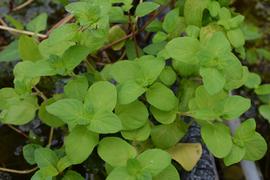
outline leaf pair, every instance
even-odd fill
[[[171,159],[170,155],[166,152],[159,149],[149,149],[138,155],[137,154],[136,149],[125,141],[119,138],[113,137],[103,138],[98,147],[98,153],[101,158],[107,163],[115,168],[110,172],[107,178],[109,180],[115,180],[120,178],[123,179],[133,179],[135,180],[141,178],[147,179],[156,178],[160,180],[162,179],[157,178],[162,176],[161,172],[162,173],[167,173],[163,171],[170,171],[168,172],[176,177],[172,179],[179,179],[179,176],[175,175],[175,172],[173,166],[170,166]]]
[[[233,137],[233,141],[232,148],[230,152],[224,159],[224,161],[226,165],[230,165],[238,162],[242,160],[242,159],[246,160],[250,160],[253,161],[261,159],[263,157],[267,150],[267,145],[264,139],[260,134],[255,131],[256,125],[256,123],[254,119],[249,119],[244,122],[237,128]]]
[[[112,111],[116,105],[117,98],[117,94],[115,86],[108,82],[104,81],[100,81],[93,84],[89,89],[85,97],[83,102],[77,99],[69,98],[61,99],[50,105],[45,108],[50,113],[61,119],[68,124],[71,128],[77,125],[87,125],[88,130],[98,133],[113,133],[117,132],[122,129],[121,121],[119,119]]]
[[[250,100],[242,97],[240,96],[229,96],[224,92],[222,92],[222,91],[217,94],[213,95],[211,95],[207,92],[203,86],[199,86],[201,87],[198,87],[195,93],[195,98],[191,99],[189,105],[191,116],[197,119],[202,120],[206,120],[211,121],[216,119],[223,118],[227,120],[231,120],[238,117],[250,108]]]

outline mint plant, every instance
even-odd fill
[[[41,121],[52,128],[68,129],[68,133],[65,137],[63,146],[59,149],[37,144],[26,144],[23,150],[24,157],[28,163],[39,167],[31,179],[53,179],[57,178],[68,179],[84,179],[80,174],[72,170],[72,166],[83,163],[96,149],[99,156],[104,162],[108,180],[129,179],[177,180],[181,179],[175,166],[171,163],[172,159],[176,161],[186,170],[191,170],[200,158],[202,150],[200,144],[178,143],[186,133],[190,123],[183,122],[184,117],[190,117],[200,125],[203,141],[214,156],[223,159],[227,166],[245,160],[259,160],[265,155],[267,144],[261,135],[255,131],[256,124],[254,119],[245,120],[233,135],[224,122],[238,118],[251,107],[250,99],[237,95],[230,95],[233,90],[242,86],[257,87],[256,94],[265,94],[270,89],[260,85],[259,77],[242,65],[239,59],[245,57],[245,36],[242,30],[243,16],[232,11],[228,6],[227,1],[195,0],[187,0],[183,3],[172,3],[168,6],[167,1],[158,0],[151,2],[144,2],[134,5],[131,0],[82,0],[68,4],[65,10],[75,17],[74,21],[53,29],[47,38],[41,40],[35,35],[45,29],[47,16],[43,14],[39,15],[25,27],[36,34],[32,36],[22,35],[0,54],[1,61],[9,61],[18,55],[20,60],[14,68],[14,87],[4,87],[0,91],[1,124],[23,125],[33,120],[37,114]],[[64,92],[46,97],[42,91],[37,88],[45,77],[69,78],[64,87]],[[154,35],[146,46],[141,45],[137,36],[140,32]],[[165,7],[170,7],[170,11],[166,14],[163,20],[156,18]],[[78,74],[75,70],[80,65],[87,66],[87,72]],[[150,14],[153,16],[141,28],[139,21]],[[115,56],[108,56],[108,48]],[[262,114],[266,114],[264,105],[261,109]],[[188,154],[190,161],[184,159]]]

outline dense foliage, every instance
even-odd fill
[[[267,144],[261,135],[255,131],[256,123],[254,119],[245,120],[232,134],[226,123],[239,117],[251,107],[250,99],[234,94],[233,90],[245,86],[253,90],[261,96],[270,94],[270,84],[261,85],[260,77],[241,64],[240,58],[245,58],[245,40],[251,39],[243,23],[245,17],[229,9],[227,0],[189,0],[169,3],[165,0],[156,0],[152,2],[141,2],[135,5],[129,0],[82,0],[65,6],[66,11],[75,16],[75,22],[65,24],[53,30],[48,38],[40,39],[37,35],[30,36],[22,35],[8,46],[0,55],[1,61],[12,61],[18,54],[21,60],[14,68],[14,86],[0,89],[0,122],[5,124],[20,125],[30,122],[38,115],[41,121],[52,128],[68,127],[68,133],[64,139],[63,147],[56,149],[32,143],[24,146],[23,151],[26,161],[32,165],[36,164],[39,169],[32,178],[33,180],[52,179],[59,177],[63,179],[84,179],[81,175],[68,167],[84,162],[96,147],[99,157],[104,160],[108,180],[180,180],[178,172],[172,163],[172,159],[179,163],[185,170],[190,170],[195,166],[201,155],[201,144],[178,143],[194,120],[200,125],[203,141],[214,156],[223,159],[226,166],[245,160],[257,160],[262,158],[267,149]],[[63,93],[57,93],[48,98],[36,87],[44,77],[50,77],[68,80],[63,89]],[[26,26],[27,30],[38,33],[46,29],[47,14],[40,14]],[[151,43],[136,42],[137,33],[151,36]],[[260,113],[270,120],[270,104],[260,106]],[[82,65],[88,66],[86,72],[77,72],[76,68]],[[100,56],[107,61],[98,66],[92,61],[98,61]],[[112,58],[106,53],[108,49],[117,55]],[[166,13],[164,18],[158,18],[159,12]],[[165,7],[170,7],[167,13]]]

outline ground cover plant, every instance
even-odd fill
[[[73,167],[86,161],[91,155],[96,154],[104,163],[103,169],[108,180],[179,180],[181,168],[188,171],[192,170],[202,155],[201,143],[180,143],[191,124],[195,122],[201,126],[202,139],[211,153],[217,158],[223,159],[226,166],[245,160],[255,161],[262,158],[267,150],[267,144],[264,139],[256,130],[256,123],[254,119],[246,119],[233,133],[225,123],[237,119],[251,107],[251,99],[235,94],[235,89],[245,86],[255,91],[265,103],[259,107],[260,112],[266,119],[270,119],[270,109],[268,97],[270,93],[270,84],[261,84],[260,76],[250,71],[241,62],[251,50],[244,47],[248,36],[243,28],[245,17],[229,8],[229,1],[199,0],[173,1],[159,0],[134,2],[130,0],[82,0],[66,4],[65,9],[69,14],[64,20],[46,34],[42,33],[47,30],[47,16],[44,12],[32,20],[24,27],[13,19],[13,24],[22,30],[6,29],[11,32],[20,32],[19,37],[0,53],[0,61],[12,61],[19,58],[13,70],[14,86],[0,89],[0,123],[11,125],[24,125],[38,117],[42,122],[51,128],[48,143],[32,140],[23,147],[24,158],[33,168],[28,171],[34,173],[32,180],[69,179],[85,179]],[[47,78],[65,81],[62,92],[47,93],[38,87],[45,83]],[[51,146],[54,129],[60,129],[65,135],[62,146],[56,147]],[[257,54],[267,56],[267,51],[256,49]],[[2,171],[13,172],[9,169],[1,168]],[[82,66],[86,70],[79,70]]]

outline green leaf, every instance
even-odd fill
[[[44,175],[49,176],[56,176],[58,173],[56,166],[57,164],[58,158],[55,152],[48,148],[37,148],[34,153],[34,157],[35,161],[40,169]]]
[[[194,38],[190,37],[179,37],[172,40],[168,43],[166,47],[166,51],[168,52],[169,56],[177,61],[180,61],[189,64],[196,64],[198,63],[198,59],[196,58],[196,54],[198,51],[200,47],[200,44],[198,40]]]
[[[37,61],[42,59],[42,57],[40,53],[38,48],[38,44],[36,40],[34,38],[26,36],[27,35],[22,35],[21,37],[20,35],[18,47],[19,49],[20,58],[25,61]]]
[[[137,61],[142,70],[142,71],[144,78],[144,85],[151,85],[158,77],[162,71],[165,65],[165,61],[159,58],[155,58],[154,56],[146,55],[148,56],[144,56],[140,57],[138,61]],[[154,67],[156,68],[153,68]]]
[[[259,107],[259,111],[262,116],[267,120],[270,122],[270,105],[262,105]]]
[[[173,67],[168,66],[164,68],[161,73],[159,77],[159,78],[161,81],[163,83],[168,86],[171,86],[176,80],[177,76],[173,69],[171,68]]]
[[[151,133],[151,139],[156,148],[167,149],[171,147],[181,140],[180,139],[185,135],[187,129],[182,125],[184,124],[180,124],[179,121],[174,122],[174,123],[166,125],[158,125],[153,127]]]
[[[150,44],[144,48],[143,47],[143,51],[147,54],[152,55],[158,55],[163,49],[164,51],[165,45],[166,47],[167,42],[163,41],[161,42]]]
[[[156,3],[152,2],[143,2],[141,3],[137,6],[135,11],[135,15],[139,17],[142,17],[148,14],[157,9],[160,5]]]
[[[110,23],[123,23],[123,24],[128,22],[128,20],[127,16],[125,16],[123,11],[121,7],[111,7],[110,11],[109,12]]]
[[[138,156],[137,159],[140,163],[141,165],[142,171],[146,171],[149,172],[154,176],[158,175],[160,173],[169,166],[171,162],[171,158],[169,154],[165,151],[158,149],[148,149]]]
[[[121,131],[121,135],[126,139],[128,140],[139,141],[143,141],[147,140],[150,135],[151,131],[151,127],[148,121],[143,127],[133,130],[123,131]]]
[[[109,34],[108,39],[110,43],[111,43],[122,38],[126,36],[126,34],[124,30],[118,25],[115,25],[111,27],[109,31]],[[121,41],[121,42],[116,44],[112,46],[112,49],[116,51],[119,50],[121,50],[125,44],[125,41]]]
[[[225,79],[222,73],[216,69],[214,68],[200,68],[200,75],[202,76],[205,89],[207,90],[210,95],[215,94],[222,90],[225,84]]]
[[[250,108],[251,104],[250,100],[242,97],[240,96],[230,96],[225,100],[223,114],[223,118],[227,119],[225,120],[230,120],[238,117],[245,112]]]
[[[143,74],[140,66],[134,61],[127,60],[125,61],[119,61],[113,64],[110,68],[110,73],[111,77],[119,83],[122,83],[128,81],[133,81],[142,80],[143,78]]]
[[[177,28],[178,23],[176,22],[179,21],[179,9],[177,8],[172,10],[167,13],[162,24],[162,28],[163,28],[165,32],[170,33],[174,32]]]
[[[216,124],[210,125],[203,125],[201,131],[202,137],[207,147],[215,157],[221,158],[225,157],[230,153],[232,146],[232,141],[229,128],[225,125],[220,123]]]
[[[220,4],[218,2],[214,1],[213,1],[209,3],[208,8],[209,11],[211,16],[214,17],[216,17],[217,16],[220,9]]]
[[[68,156],[67,155],[63,157],[58,161],[57,166],[57,168],[59,172],[63,172],[64,170],[72,165],[72,163]]]
[[[265,154],[267,150],[267,144],[263,137],[258,133],[256,131],[254,135],[249,137],[244,140],[244,146],[246,150],[245,156],[242,158],[246,160],[255,161],[261,159]]]
[[[34,155],[35,150],[42,147],[41,145],[35,144],[28,144],[24,146],[23,149],[23,156],[24,158],[27,162],[28,163],[31,165],[37,164],[36,163]]]
[[[176,109],[174,109],[170,111],[163,111],[156,108],[152,106],[150,106],[150,110],[155,119],[159,122],[163,124],[169,124],[176,120],[177,114]]]
[[[79,164],[81,163],[88,158],[88,157],[92,152],[94,148],[98,143],[99,139],[98,134],[92,132],[87,129],[86,127],[82,126],[76,126],[65,139],[64,141],[65,151],[68,157],[68,158],[72,164]]]
[[[13,41],[0,52],[0,62],[7,62],[14,61],[19,59],[18,43],[18,41],[14,40],[16,41]]]
[[[147,91],[146,94],[146,98],[149,103],[156,108],[160,110],[167,111],[169,111],[173,109],[177,106],[178,100],[174,94],[173,91],[168,88],[162,84],[157,82],[158,83],[153,84]]]
[[[199,27],[201,27],[203,18],[203,13],[205,9],[206,9],[208,4],[208,0],[187,0],[186,2],[185,0],[184,10],[184,14],[185,20],[188,25],[195,25]]]
[[[104,81],[100,81],[95,83],[89,88],[89,89],[85,98],[85,104],[88,108],[92,108],[95,112],[100,110],[107,111],[112,111],[114,108],[116,104],[117,98],[117,94],[116,87],[112,84],[110,82]]]
[[[13,26],[17,29],[22,30],[24,29],[24,26],[22,22],[20,21],[22,20],[17,20],[19,19],[12,17],[14,16],[8,15],[4,13],[4,16],[7,21]]]
[[[173,165],[169,165],[169,166],[157,175],[153,177],[153,180],[180,180],[180,177],[177,170]]]
[[[76,171],[68,170],[63,177],[62,180],[83,180],[86,178],[83,177],[78,173]]]
[[[233,46],[233,47],[237,48],[242,47],[245,43],[245,38],[243,32],[242,33],[241,29],[237,28],[239,29],[235,29],[227,31],[227,36],[229,40]]]
[[[134,180],[138,179],[134,176],[130,175],[126,167],[118,167],[114,169],[113,170],[108,176],[106,179],[107,180],[120,180],[118,179],[125,180]]]
[[[78,27],[76,24],[72,23],[69,24],[65,24],[53,30],[50,34],[49,38],[45,40],[42,41],[39,45],[39,49],[43,57],[49,58],[51,54],[52,55],[55,55],[62,56],[65,51],[70,47],[76,44],[72,41],[77,34],[79,32],[77,31]]]
[[[75,45],[77,46],[73,46],[66,50],[62,57],[63,62],[65,67],[68,72],[71,71],[77,66],[87,57],[89,53],[89,49],[83,46]]]
[[[37,102],[37,98],[33,96],[29,96],[31,97],[28,97],[23,100],[15,101],[15,102],[10,104],[8,108],[1,112],[0,119],[1,123],[8,124],[18,125],[22,125],[27,123],[34,119],[36,112],[36,111],[38,107]]]
[[[36,33],[40,32],[41,31],[46,30],[47,25],[47,21],[48,15],[46,13],[42,13],[40,14],[28,23],[26,27],[28,29],[26,30],[32,31]]]
[[[245,150],[246,152],[245,148],[241,147],[240,147],[237,145],[233,144],[231,151],[224,159],[224,162],[226,166],[230,166],[230,165],[240,162],[243,158],[245,154]]]
[[[245,81],[245,86],[252,89],[253,88],[257,88],[261,83],[261,78],[258,74],[251,72],[252,73],[248,73],[248,78],[246,82]]]
[[[55,128],[63,126],[65,124],[62,120],[57,117],[53,115],[48,113],[46,109],[46,105],[47,106],[55,102],[57,100],[53,98],[51,98],[46,101],[42,102],[42,103],[39,109],[38,114],[39,117],[41,121],[47,125],[48,125]]]
[[[94,132],[103,134],[114,133],[115,133],[121,130],[122,129],[122,125],[120,119],[113,113],[109,111],[98,111],[98,112],[94,114],[94,115],[88,128],[89,129]]]
[[[270,94],[270,84],[264,84],[262,85],[261,85],[257,88],[255,90],[256,94],[259,95],[265,95]]]
[[[120,105],[116,107],[115,112],[121,121],[123,126],[123,130],[132,130],[137,129],[141,127],[147,122],[148,118],[148,111],[146,107],[142,102],[138,101],[135,101],[131,103],[126,105]]]
[[[75,78],[70,80],[65,86],[64,89],[64,93],[66,97],[71,98],[77,99],[83,101],[86,94],[87,94],[88,86],[88,81],[86,77],[84,76],[76,76]]]
[[[31,178],[31,180],[53,180],[53,177],[51,176],[44,175],[42,171],[40,170],[36,171],[35,173]]]
[[[101,158],[106,162],[115,167],[116,166],[125,166],[128,160],[136,157],[137,153],[135,148],[125,141],[120,138],[114,137],[106,137],[100,141],[98,148],[98,153]]]
[[[140,85],[134,81],[127,81],[123,83],[122,83],[117,86],[117,99],[119,104],[128,104],[133,102],[140,96],[145,92],[145,89]]]
[[[50,105],[46,107],[46,110],[51,114],[59,118],[65,122],[65,123],[70,124],[70,123],[81,124],[89,123],[89,119],[87,119],[84,117],[83,106],[82,102],[76,99],[61,99]]]

